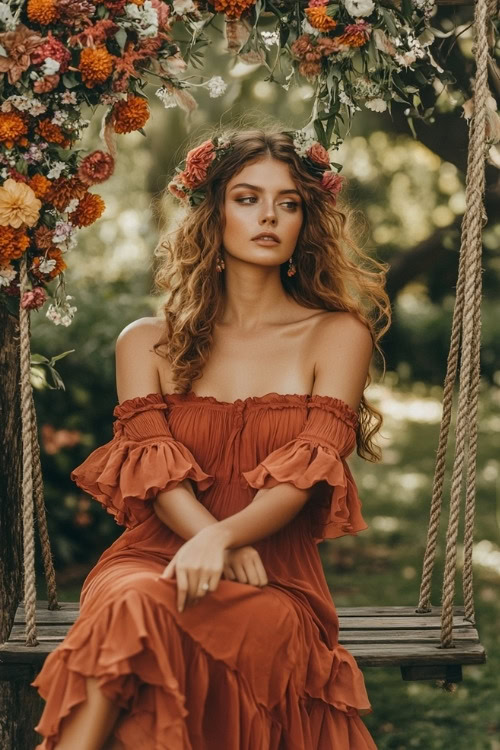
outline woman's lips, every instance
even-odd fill
[[[251,240],[259,244],[266,246],[273,246],[279,244],[280,244],[280,242],[276,240],[272,239],[256,238],[258,239]]]

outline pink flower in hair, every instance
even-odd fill
[[[330,167],[330,157],[328,152],[319,142],[315,142],[307,151],[306,154],[312,161],[321,166]]]
[[[47,297],[46,292],[43,287],[34,287],[33,289],[25,292],[21,300],[21,307],[24,309],[38,309],[43,306],[45,302]]]
[[[186,158],[186,166],[184,170],[179,176],[185,186],[191,189],[198,187],[206,178],[208,168],[210,164],[216,156],[214,146],[211,140],[207,140],[196,148],[189,151]]]
[[[332,199],[335,201],[338,194],[341,190],[344,182],[344,177],[335,172],[331,171],[325,171],[322,176],[321,182],[321,186],[332,195]]]
[[[177,174],[177,176],[173,178],[167,186],[170,193],[180,200],[184,201],[188,201],[188,194],[183,190],[179,181],[181,176]]]

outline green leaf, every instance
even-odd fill
[[[414,125],[413,118],[407,116],[407,120],[410,128],[412,132],[413,136],[415,140],[418,140]]]
[[[380,67],[380,59],[376,45],[373,36],[371,36],[367,46],[368,60],[368,70],[375,70]]]
[[[380,10],[382,14],[388,30],[390,35],[397,38],[398,34],[397,27],[393,19],[392,13],[388,10],[386,8],[380,7],[379,11]]]
[[[67,355],[76,351],[75,349],[71,349],[73,350],[68,350],[57,355],[55,355],[51,358],[51,362],[53,363],[67,356]]]
[[[408,19],[406,20],[411,20],[412,15],[413,11],[413,6],[411,0],[402,0],[402,4],[401,8],[403,15]]]
[[[51,361],[48,358],[43,355],[35,353],[31,353],[31,364],[47,364]]]
[[[73,72],[69,72],[71,73],[64,73],[62,77],[63,82],[66,87],[70,89],[80,84],[80,81],[78,80]]]
[[[116,33],[114,36],[121,50],[123,51],[127,40],[127,33],[125,29],[124,28],[120,28]]]

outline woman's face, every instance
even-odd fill
[[[287,164],[272,157],[266,156],[244,167],[238,174],[231,178],[226,187],[224,203],[225,225],[222,241],[223,248],[229,255],[247,262],[268,266],[278,266],[290,258],[293,254],[303,221],[303,210],[302,201],[291,175]],[[268,234],[276,235],[277,240],[256,239],[257,235]]]

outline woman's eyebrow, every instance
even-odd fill
[[[235,189],[239,187],[246,187],[262,193],[262,188],[252,185],[248,183],[239,183],[233,186],[229,189],[231,190]],[[296,193],[300,198],[300,193],[294,189],[285,189],[278,192],[278,194],[291,193]]]

